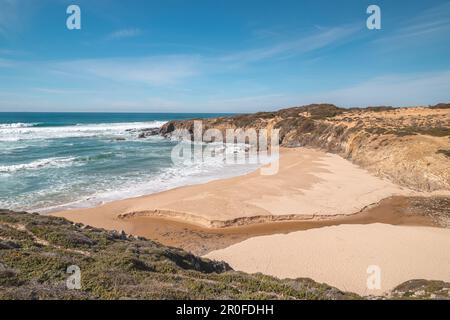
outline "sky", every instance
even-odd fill
[[[398,106],[427,105],[450,101],[450,1],[434,0],[370,0],[293,0],[193,0],[189,1],[163,0],[0,0],[0,111],[93,112],[243,112],[266,111],[312,103],[333,103],[342,107],[357,107],[385,105]],[[67,7],[73,3],[81,8],[81,30],[69,30],[66,25]],[[368,5],[377,4],[381,10],[381,30],[369,30],[366,25]]]

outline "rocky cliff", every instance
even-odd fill
[[[403,108],[379,107],[345,109],[329,104],[317,104],[286,109],[275,112],[264,112],[202,120],[203,130],[214,128],[220,130],[224,136],[227,129],[257,129],[280,129],[280,145],[286,147],[309,147],[318,148],[340,155],[379,176],[387,178],[398,184],[420,191],[450,190],[450,113],[449,104],[441,104],[430,107]],[[183,121],[172,121],[164,125],[159,133],[169,138],[175,136],[184,128],[193,135],[194,129],[194,119]]]

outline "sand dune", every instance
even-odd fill
[[[227,261],[234,269],[251,273],[259,272],[283,278],[309,277],[318,282],[323,282],[343,290],[355,292],[364,295],[379,295],[408,280],[415,279],[441,280],[450,282],[450,230],[426,227],[394,226],[383,224],[373,224],[369,225],[343,225],[295,232],[285,235],[273,235],[252,238],[224,249],[211,252],[207,256],[208,258]],[[379,290],[369,290],[367,286],[368,275],[367,270],[370,265],[380,266],[381,286]]]

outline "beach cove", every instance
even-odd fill
[[[429,270],[434,270],[433,279],[450,281],[449,269],[441,266],[450,266],[450,258],[444,249],[450,245],[450,230],[440,228],[429,218],[408,213],[403,198],[427,194],[410,190],[374,176],[338,156],[312,149],[301,148],[283,149],[281,150],[280,171],[274,176],[261,176],[258,171],[241,176],[213,181],[203,184],[181,187],[160,193],[108,203],[95,208],[57,212],[52,214],[72,221],[107,229],[122,231],[186,249],[213,259],[227,261],[234,269],[251,273],[260,272],[284,278],[310,277],[314,280],[330,283],[342,290],[348,290],[364,295],[381,295],[407,279],[424,278]],[[378,261],[387,279],[379,290],[366,291],[367,267]],[[407,272],[401,272],[402,266],[412,264],[421,267],[409,268]],[[307,263],[307,267],[302,267],[301,261]],[[434,250],[426,250],[429,245]]]

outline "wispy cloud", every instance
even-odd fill
[[[9,0],[0,0],[0,36],[6,37],[12,28],[18,23],[18,19],[19,9],[18,7],[19,1]]]
[[[247,63],[256,62],[272,58],[287,58],[325,48],[331,46],[335,46],[347,41],[359,31],[361,30],[361,27],[353,26],[341,26],[343,27],[324,28],[311,34],[299,37],[270,46],[238,52],[223,56],[219,60],[223,62],[232,62]]]
[[[433,72],[406,74],[395,74],[382,76],[373,78],[348,87],[326,92],[321,92],[310,95],[306,95],[299,97],[299,101],[308,102],[328,101],[345,106],[389,105],[402,106],[424,105],[450,101],[450,70],[439,72]]]
[[[106,38],[110,40],[120,39],[137,37],[138,36],[142,34],[142,30],[141,30],[138,28],[125,28],[127,29],[123,29],[115,31],[109,34]]]
[[[0,58],[0,68],[2,68],[13,67],[15,64],[15,62],[11,60],[7,59]]]
[[[44,1],[15,0],[14,0],[0,0],[0,38],[4,38],[8,39],[12,38],[26,28],[31,18],[36,12],[44,3]]]
[[[210,75],[231,72],[238,66],[275,59],[287,58],[338,44],[346,40],[359,29],[352,27],[337,27],[316,31],[312,34],[297,38],[270,46],[222,55],[175,55],[155,56],[136,58],[111,58],[79,60],[56,63],[50,66],[52,70],[60,74],[72,75],[88,77],[97,77],[117,82],[140,83],[152,86],[170,86],[199,75]],[[115,36],[124,36],[129,32],[120,32]]]
[[[117,109],[119,110],[125,108],[129,110],[148,110],[160,110],[162,109],[166,111],[175,111],[184,105],[181,101],[159,97],[151,97],[147,98],[140,99],[130,100],[132,99],[124,100],[118,100],[114,101],[106,100],[98,100],[94,103],[99,107],[103,107]]]
[[[256,96],[245,96],[229,99],[218,97],[214,99],[207,100],[204,106],[206,108],[216,108],[220,110],[224,110],[244,112],[249,112],[278,109],[282,107],[302,105],[313,103],[332,103],[344,107],[357,107],[383,105],[400,106],[413,106],[435,104],[441,102],[446,102],[450,101],[450,70],[440,72],[430,73],[398,74],[393,74],[377,77],[360,82],[350,86],[328,91],[320,91],[313,93],[309,93],[299,94],[290,92],[268,94]]]
[[[83,76],[91,78],[93,76],[116,82],[141,83],[153,86],[163,86],[177,84],[180,80],[197,75],[199,68],[198,69],[199,60],[194,56],[158,56],[142,58],[123,58],[93,59],[68,61],[51,65],[50,68],[61,74],[72,75],[79,77]]]
[[[375,43],[388,47],[392,47],[396,48],[405,44],[416,43],[421,43],[417,40],[424,41],[434,40],[435,38],[442,39],[442,36],[447,39],[450,32],[450,4],[449,2],[429,8],[416,16],[401,22],[401,27],[389,35],[375,40]]]
[[[228,110],[228,112],[244,112],[261,111],[279,108],[279,107],[284,105],[289,97],[283,94],[279,93],[268,93],[268,94],[245,96],[241,96],[233,98],[223,98],[217,97],[208,100],[201,104],[205,110],[211,109],[214,110]]]
[[[88,94],[92,94],[98,92],[93,90],[87,90],[67,89],[53,88],[39,87],[35,87],[37,88],[32,88],[32,90],[38,93],[63,95],[73,95]]]

